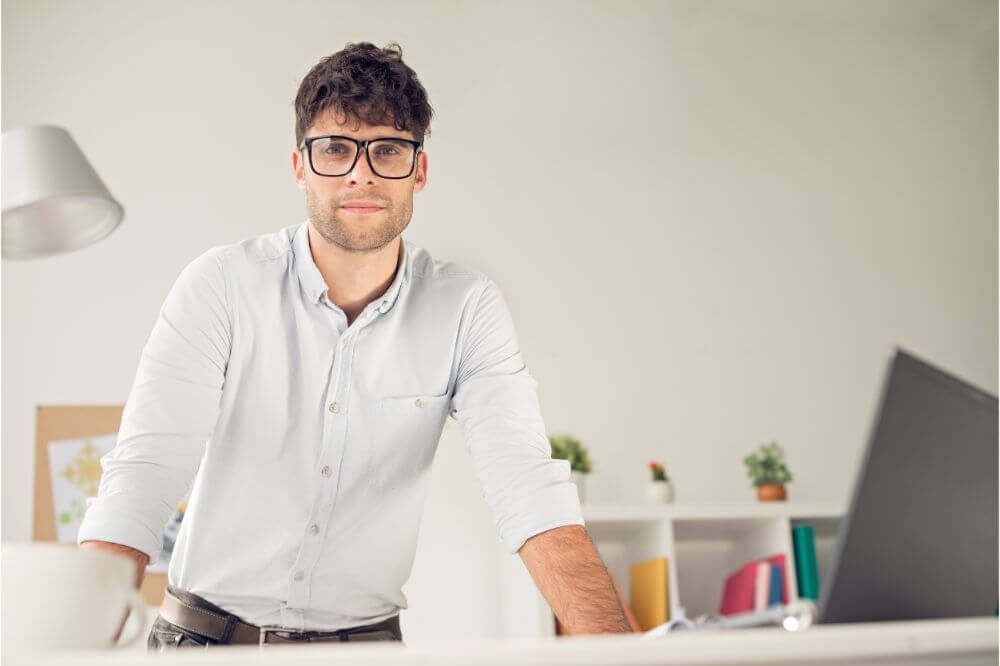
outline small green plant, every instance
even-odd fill
[[[552,457],[558,459],[569,460],[571,467],[571,471],[576,471],[584,473],[590,473],[592,469],[592,464],[587,449],[582,445],[580,441],[569,435],[550,435],[549,439]]]
[[[670,481],[666,474],[664,465],[662,463],[655,461],[651,461],[649,465],[652,475],[652,481]]]
[[[792,475],[783,461],[784,452],[775,440],[767,444],[762,444],[757,451],[745,456],[743,460],[747,467],[749,476],[754,487],[766,484],[784,484],[792,481]]]

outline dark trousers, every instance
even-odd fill
[[[153,625],[146,644],[151,651],[162,651],[170,648],[189,647],[205,647],[221,644],[212,638],[185,629],[171,623],[158,615]],[[393,640],[402,641],[402,635],[400,631],[357,634],[356,638],[350,634],[358,628],[354,628],[331,632],[309,632],[313,635],[336,636],[339,641],[364,640]],[[188,604],[211,611],[226,617],[232,616],[232,614],[197,595],[169,586],[168,590],[178,599]]]

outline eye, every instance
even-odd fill
[[[327,145],[324,149],[324,153],[331,155],[344,155],[348,153],[348,149],[346,145],[342,143],[332,143]]]

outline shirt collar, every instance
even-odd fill
[[[318,303],[328,288],[312,257],[309,244],[308,230],[309,220],[301,224],[294,236],[292,244],[296,268],[301,287],[311,303]],[[394,279],[381,298],[374,301],[372,307],[376,307],[383,315],[395,304],[402,286],[409,278],[410,270],[411,249],[405,239],[401,239],[400,248],[400,255]]]

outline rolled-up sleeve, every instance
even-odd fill
[[[499,537],[507,552],[516,553],[528,538],[546,530],[570,524],[584,525],[576,488],[570,480],[569,461],[553,459],[537,396],[536,383],[523,362],[511,316],[501,293],[491,280],[485,279],[467,329],[461,342],[461,352],[452,404],[487,503],[493,512]]]
[[[88,507],[78,533],[77,541],[98,540],[122,544],[146,553],[155,562],[161,549],[162,531],[179,503],[189,490],[216,422],[231,345],[232,324],[224,261],[224,248],[213,248],[186,266],[167,295],[143,352],[126,404],[114,449],[101,458],[102,474],[97,497],[88,499]]]

